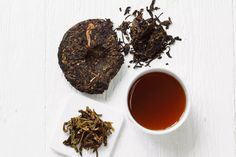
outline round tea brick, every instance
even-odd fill
[[[108,19],[92,19],[84,21],[77,24],[68,30],[65,34],[60,44],[58,53],[59,65],[63,72],[65,77],[70,83],[74,87],[80,91],[92,94],[98,94],[102,93],[107,89],[112,78],[116,75],[124,61],[124,58],[120,51],[120,47],[118,41],[116,33],[113,29],[113,23]]]

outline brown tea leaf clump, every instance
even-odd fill
[[[150,17],[146,19],[143,17],[144,9],[136,10],[131,14],[130,13],[131,8],[129,7],[125,10],[126,19],[131,16],[134,18],[130,21],[125,21],[116,29],[122,33],[122,40],[120,43],[123,48],[122,50],[126,56],[127,53],[133,54],[133,59],[129,62],[135,64],[134,68],[142,67],[143,65],[147,66],[156,58],[160,59],[163,53],[167,53],[167,56],[171,58],[170,52],[170,45],[174,44],[176,40],[182,40],[178,37],[174,37],[166,33],[166,31],[172,23],[171,19],[169,18],[163,22],[159,19],[162,13],[158,16],[154,15],[154,11],[158,10],[159,8],[155,6],[155,0],[152,1],[149,7],[146,7],[146,11],[147,11]]]
[[[75,151],[80,153],[81,157],[82,155],[82,150],[84,149],[89,150],[93,150],[91,151],[96,152],[96,156],[98,157],[98,151],[99,147],[103,144],[105,146],[108,144],[107,141],[108,136],[111,135],[114,130],[111,122],[103,121],[101,118],[102,115],[98,114],[93,110],[92,110],[88,107],[86,107],[86,110],[79,110],[80,115],[78,117],[74,117],[69,120],[69,121],[64,123],[63,127],[63,131],[69,135],[68,139],[63,142],[66,146],[69,146],[75,149]]]

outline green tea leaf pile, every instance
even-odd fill
[[[76,117],[71,118],[70,120],[64,123],[63,127],[63,131],[69,135],[68,139],[63,142],[66,146],[69,146],[75,149],[75,151],[80,153],[81,157],[83,149],[90,150],[94,152],[96,152],[96,156],[98,157],[98,149],[102,144],[107,145],[107,139],[109,135],[111,135],[114,130],[111,122],[104,121],[101,119],[102,115],[97,113],[93,110],[86,106],[86,110],[79,110],[80,115]]]

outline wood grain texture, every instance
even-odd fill
[[[90,18],[111,18],[116,26],[123,20],[119,11],[120,6],[124,9],[129,5],[136,9],[145,6],[150,2],[145,0],[88,0],[84,1],[74,0],[36,0],[32,1],[28,0],[0,0],[0,119],[0,155],[5,157],[20,156],[28,157],[33,156],[39,157],[43,156],[58,157],[49,147],[54,128],[64,106],[63,99],[70,93],[83,94],[74,90],[66,81],[57,63],[57,56],[58,46],[65,31],[78,22]],[[235,0],[207,0],[160,0],[156,1],[165,15],[161,18],[172,17],[173,24],[168,32],[181,37],[183,41],[173,46],[171,52],[173,59],[165,57],[161,60],[152,63],[152,68],[159,67],[170,69],[181,77],[188,87],[191,98],[191,113],[185,125],[169,136],[151,137],[140,132],[133,127],[131,122],[127,119],[116,148],[113,153],[114,157],[128,156],[143,157],[213,157],[232,157],[236,156],[235,128],[235,64],[236,60],[235,51],[236,44],[233,35],[236,31],[236,7]],[[119,111],[124,112],[125,98],[125,92],[132,78],[140,72],[149,68],[136,70],[128,69],[126,62],[111,84],[107,92],[102,95],[83,95],[104,103],[110,104]],[[164,65],[168,62],[169,66]]]
[[[14,0],[1,0],[0,3],[0,78],[0,147],[0,156],[8,157],[19,156],[34,156],[33,154],[37,154],[36,156],[44,156],[45,152],[45,113],[44,109],[45,99],[44,93],[45,89],[44,81],[45,83],[45,54],[44,9],[44,3],[40,0],[33,1],[29,0],[16,1]]]
[[[217,0],[204,1],[186,0],[179,1],[169,0],[167,1],[158,1],[159,5],[165,14],[162,18],[171,16],[174,23],[170,30],[171,33],[179,35],[183,38],[183,42],[175,45],[172,49],[173,60],[169,60],[165,58],[161,61],[154,62],[151,67],[162,67],[170,69],[180,75],[189,88],[192,104],[192,110],[189,118],[185,125],[173,134],[162,137],[150,137],[143,134],[136,130],[128,120],[127,121],[113,156],[116,157],[124,156],[151,157],[157,156],[166,157],[196,157],[228,156],[235,157],[234,124],[234,72],[233,45],[232,0],[223,1]],[[70,27],[80,21],[88,18],[101,17],[107,17],[112,18],[116,26],[122,19],[119,15],[118,7],[123,5],[123,9],[128,5],[139,8],[149,3],[143,0],[137,1],[110,1],[106,0],[96,1],[74,1],[68,2],[60,1],[56,4],[49,0],[47,20],[48,31],[47,54],[47,119],[48,123],[47,128],[47,139],[51,137],[53,125],[56,121],[56,118],[52,116],[60,112],[62,104],[58,105],[58,100],[62,98],[70,92],[76,92],[65,80],[57,64],[56,54],[58,45],[64,32]],[[125,91],[132,77],[143,70],[135,70],[127,69],[127,65],[124,65],[118,75],[113,81],[108,91],[100,96],[96,96],[84,95],[105,103],[111,104],[119,110],[123,111],[125,103]],[[56,156],[49,150],[46,152],[52,156]],[[164,63],[168,61],[170,65],[167,68]],[[225,19],[223,23],[219,22],[219,18]],[[225,23],[230,24],[225,27]]]
[[[233,2],[232,8],[234,9],[232,10],[233,16],[233,22],[234,36],[233,40],[234,46],[234,86],[235,84],[234,92],[235,96],[234,97],[234,119],[235,123],[234,127],[235,141],[235,145],[236,143],[236,0],[231,1]],[[236,145],[235,147],[235,153],[236,151]]]

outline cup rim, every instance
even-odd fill
[[[138,74],[134,77],[129,85],[126,95],[126,112],[128,116],[129,119],[131,120],[135,127],[144,132],[148,134],[157,135],[162,135],[170,133],[179,128],[184,122],[187,118],[189,114],[190,110],[189,98],[189,94],[187,89],[181,78],[171,71],[166,69],[160,68],[152,68],[154,69],[145,70]],[[153,130],[146,128],[138,123],[133,117],[130,112],[128,105],[129,106],[128,100],[129,102],[129,93],[131,88],[135,81],[145,74],[151,73],[153,72],[161,72],[169,75],[173,77],[179,82],[185,93],[186,99],[186,105],[185,109],[180,118],[181,119],[171,126],[165,129],[161,130]]]

